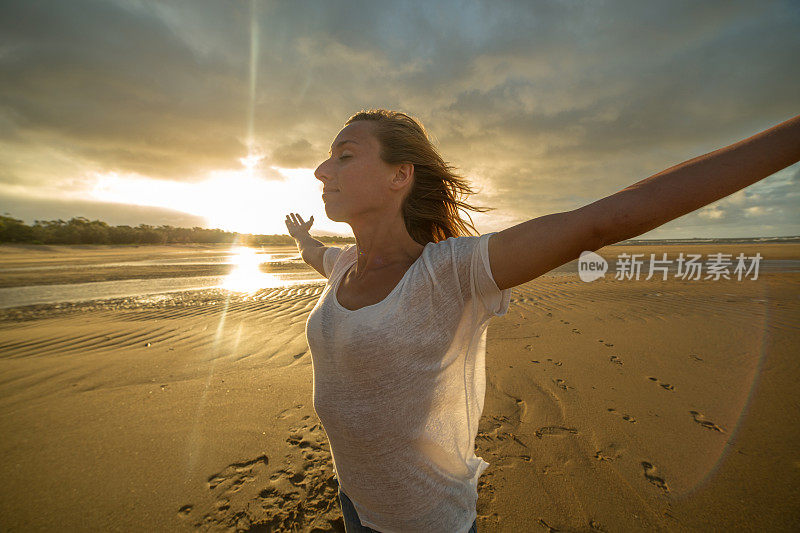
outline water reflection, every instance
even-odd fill
[[[232,271],[225,278],[219,287],[237,292],[253,293],[262,288],[283,287],[293,283],[286,279],[286,275],[278,275],[262,272],[260,266],[264,263],[270,262],[270,254],[261,254],[255,249],[243,246],[231,249],[232,255],[229,259],[234,266]]]
[[[279,251],[275,253],[243,246],[235,246],[224,254],[225,258],[222,264],[232,264],[233,268],[228,275],[172,277],[166,278],[139,278],[110,281],[11,287],[0,288],[0,309],[29,305],[74,302],[136,296],[141,297],[151,295],[194,290],[220,288],[230,291],[250,295],[262,289],[293,287],[324,282],[324,278],[315,271],[303,267],[296,254]],[[277,273],[266,273],[261,271],[261,265],[271,263],[298,264],[297,271],[293,268]],[[188,258],[186,265],[206,264]]]

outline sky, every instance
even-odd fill
[[[345,121],[359,110],[380,107],[406,112],[422,121],[440,152],[479,191],[467,201],[493,210],[470,214],[479,233],[498,231],[536,217],[582,207],[674,165],[746,138],[799,114],[800,1],[540,1],[520,2],[244,1],[0,0],[0,212],[29,222],[83,216],[111,223],[214,227],[246,233],[286,234],[285,215],[293,211],[315,219],[311,234],[353,235],[348,225],[326,219],[320,183],[313,175]],[[796,164],[734,194],[644,234],[639,238],[746,237],[800,235],[800,164]]]

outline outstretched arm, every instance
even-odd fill
[[[576,258],[585,250],[596,250],[604,246],[635,237],[729,195],[800,161],[800,114],[782,123],[736,143],[676,165],[609,196],[572,211],[538,217],[499,232],[489,239],[488,248],[493,276],[500,290],[524,283]]]
[[[800,115],[746,139],[672,167],[592,204],[598,212],[608,211],[612,216],[603,217],[604,226],[602,230],[605,246],[643,234],[670,221],[714,202],[738,191],[800,161]]]
[[[327,277],[323,265],[323,260],[325,252],[327,248],[323,243],[310,236],[309,230],[313,223],[313,214],[306,223],[298,213],[290,213],[286,218],[285,222],[290,235],[295,239],[299,251],[303,260],[323,276]]]

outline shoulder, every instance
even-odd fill
[[[356,250],[356,246],[353,244],[348,244],[341,247],[333,247],[337,251],[333,252],[337,256],[344,257],[350,255],[355,254]]]
[[[323,267],[326,277],[330,278],[333,274],[334,270],[343,258],[351,257],[355,253],[354,249],[356,245],[347,245],[343,247],[333,246],[326,248],[323,258]]]
[[[469,277],[481,237],[477,236],[459,236],[457,237],[450,237],[435,243],[429,243],[425,252],[431,263],[438,267],[437,271],[443,274],[457,276],[463,284]]]
[[[473,248],[479,238],[476,236],[459,236],[457,237],[450,237],[433,244],[435,247],[441,250],[460,250]]]
[[[450,237],[435,244],[438,253],[444,255],[449,255],[454,261],[459,262],[469,261],[479,248],[479,246],[484,245],[491,234],[486,234],[475,236],[466,236]]]
[[[482,272],[492,272],[489,262],[488,245],[489,240],[495,232],[490,232],[481,235],[452,237],[436,243],[440,248],[439,256],[447,258],[458,271],[470,277],[481,276]]]

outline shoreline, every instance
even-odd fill
[[[131,279],[158,279],[176,277],[226,276],[236,268],[235,262],[221,262],[235,256],[230,248],[210,249],[204,246],[189,253],[184,249],[149,247],[144,250],[126,249],[123,254],[118,249],[89,253],[84,250],[63,249],[32,253],[26,250],[12,252],[0,245],[0,288],[126,280]],[[788,244],[712,245],[706,244],[646,246],[607,246],[595,251],[608,261],[622,254],[644,254],[643,261],[649,261],[651,252],[660,260],[667,253],[667,260],[674,261],[681,252],[701,255],[705,261],[711,253],[730,254],[733,261],[740,252],[749,258],[759,252],[762,261],[800,260],[800,244]],[[310,267],[300,260],[296,247],[254,248],[259,254],[280,259],[261,264],[258,269],[263,273],[305,273],[322,278]],[[554,273],[572,269],[576,272],[575,260],[554,270]],[[198,256],[197,250],[219,254],[209,257]],[[201,259],[212,259],[218,262],[197,264]],[[171,261],[179,264],[151,264],[159,261]],[[113,263],[126,263],[117,267]]]

